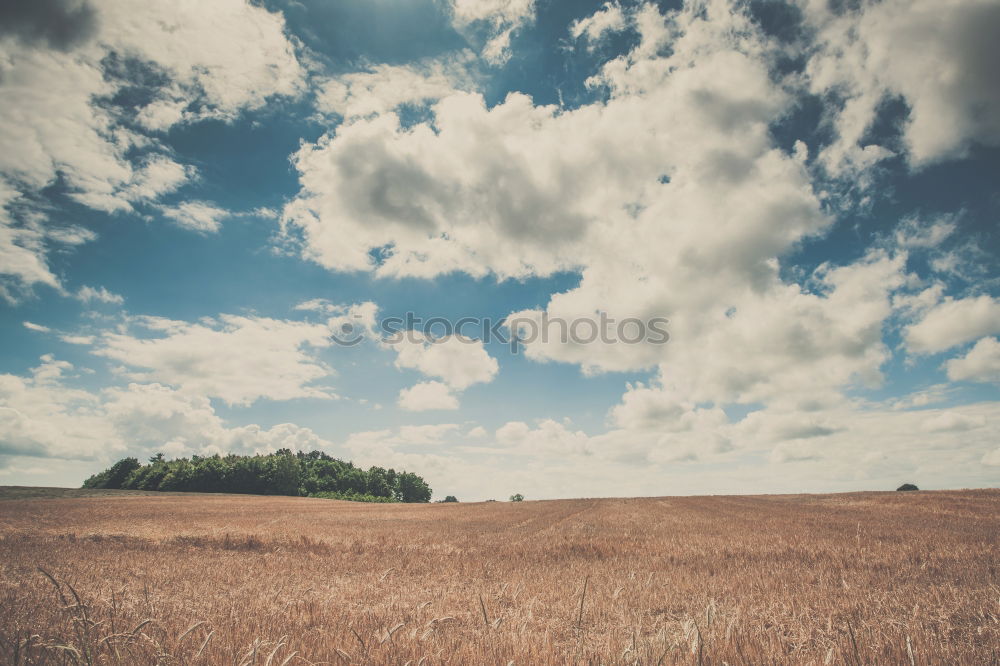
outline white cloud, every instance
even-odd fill
[[[241,453],[245,454],[270,453],[282,448],[305,451],[329,448],[331,444],[319,437],[310,429],[287,423],[276,425],[269,429],[254,424],[230,427],[215,413],[208,398],[179,391],[156,383],[152,384],[130,384],[126,389],[111,389],[106,392],[104,407],[106,417],[120,436],[132,447],[139,446],[149,450],[170,450],[172,455]]]
[[[304,73],[295,56],[293,44],[285,37],[283,15],[240,0],[221,0],[210,5],[190,0],[163,5],[149,4],[138,7],[126,0],[101,0],[102,38],[124,52],[155,63],[169,75],[170,84],[162,89],[159,101],[178,102],[203,101],[207,107],[193,114],[230,119],[246,108],[259,108],[273,95],[293,96],[302,91]]]
[[[979,340],[965,356],[949,360],[945,365],[948,377],[953,381],[966,381],[1000,383],[1000,341],[992,337],[987,337]]]
[[[330,301],[326,299],[317,298],[301,302],[295,305],[293,309],[299,311],[307,311],[325,313],[332,313],[338,308]]]
[[[573,22],[570,26],[569,32],[576,39],[585,36],[591,48],[607,34],[623,31],[626,27],[626,17],[619,2],[605,2],[601,9],[591,15]]]
[[[410,331],[402,334],[403,340],[390,345],[397,353],[396,366],[402,369],[414,369],[429,377],[438,378],[451,389],[461,391],[475,384],[491,382],[498,372],[498,363],[485,349],[481,340],[476,340],[457,335],[453,335],[441,338],[429,338],[416,331]]]
[[[960,432],[982,427],[987,424],[985,417],[974,417],[955,412],[944,411],[935,415],[925,420],[923,426],[927,431],[936,433],[941,432]]]
[[[957,228],[955,216],[945,215],[926,221],[915,218],[904,219],[897,228],[895,238],[897,246],[906,249],[927,249],[939,247],[941,243],[954,234]]]
[[[905,329],[905,338],[908,350],[918,354],[931,354],[943,351],[981,337],[1000,333],[1000,300],[984,295],[976,297],[970,297],[955,299],[946,299],[929,309],[920,320]]]
[[[456,394],[477,383],[489,383],[495,378],[499,368],[497,361],[486,352],[481,340],[476,340],[457,335],[435,338],[427,337],[417,331],[410,330],[399,334],[400,339],[382,343],[382,347],[396,351],[395,365],[399,368],[416,370],[426,376],[442,380],[421,382],[400,391],[398,402],[400,408],[408,411],[451,410],[460,408]]]
[[[61,335],[60,338],[63,342],[76,345],[92,345],[96,337],[92,336],[69,335]]]
[[[901,411],[841,402],[807,412],[771,407],[756,411],[737,423],[730,423],[720,414],[707,409],[681,427],[665,422],[669,430],[617,428],[591,436],[550,419],[533,426],[518,421],[505,424],[495,434],[496,447],[467,447],[467,451],[481,451],[482,455],[530,456],[539,460],[538,468],[551,472],[552,467],[563,463],[578,471],[601,469],[601,480],[592,482],[607,495],[635,495],[639,488],[657,488],[648,494],[673,494],[686,487],[686,479],[698,479],[688,492],[706,492],[705,484],[720,482],[719,492],[748,492],[753,488],[811,492],[859,487],[890,489],[909,477],[931,487],[947,487],[960,477],[985,486],[996,482],[988,468],[1000,425],[998,406],[992,402],[945,409]],[[740,464],[750,458],[765,457],[770,463],[762,466]],[[594,487],[578,493],[594,495]],[[796,465],[792,475],[785,465]],[[720,475],[719,469],[733,470]]]
[[[107,304],[120,305],[124,303],[124,298],[117,294],[112,293],[103,287],[98,287],[82,286],[76,294],[76,298],[82,302],[88,304],[95,302],[103,303]]]
[[[45,256],[51,244],[74,244],[78,241],[93,238],[86,232],[82,232],[76,227],[65,228],[47,223],[43,215],[24,209],[28,206],[26,198],[2,175],[2,166],[0,166],[0,298],[14,305],[37,284],[45,285],[61,292],[60,280],[49,269]],[[0,118],[0,146],[3,142],[2,122]]]
[[[337,306],[329,312],[333,315],[328,321],[328,327],[333,328],[340,328],[341,333],[345,332],[343,328],[344,324],[351,324],[351,330],[374,337],[377,321],[378,305],[370,301],[364,302]]]
[[[45,333],[51,332],[50,328],[42,325],[36,324],[32,322],[28,321],[22,322],[23,326],[29,330]]]
[[[581,431],[572,431],[566,425],[547,418],[533,428],[522,422],[509,422],[496,431],[495,438],[499,445],[527,454],[539,456],[588,455],[591,453],[591,439]]]
[[[149,317],[135,320],[138,330],[145,329],[142,336],[129,333],[104,333],[93,353],[141,370],[131,371],[130,376],[136,380],[164,383],[196,395],[216,397],[231,405],[248,405],[260,398],[287,400],[298,398],[332,399],[336,396],[326,388],[314,385],[316,381],[330,375],[333,370],[315,357],[314,350],[331,345],[330,330],[326,325],[233,315],[221,315],[217,318],[194,323]]]
[[[890,408],[899,410],[925,407],[942,402],[946,399],[951,390],[948,384],[938,384],[927,388],[919,390],[889,401]]]
[[[444,424],[412,425],[400,426],[398,436],[400,443],[413,446],[426,445],[441,445],[445,439],[457,432],[459,425],[451,423]]]
[[[298,303],[292,309],[296,311],[313,312],[328,316],[326,323],[328,328],[337,336],[338,340],[352,345],[364,337],[376,339],[378,305],[370,301],[351,304],[335,304],[326,299],[316,298]]]
[[[428,480],[438,497],[453,493],[463,500],[501,499],[518,490],[532,498],[579,497],[765,492],[826,492],[861,489],[890,490],[904,481],[914,481],[923,488],[940,488],[958,485],[987,486],[996,484],[997,411],[995,405],[983,404],[949,410],[984,422],[983,426],[963,431],[957,439],[955,432],[926,433],[922,425],[936,413],[926,411],[904,412],[888,417],[879,409],[860,417],[851,410],[839,412],[850,428],[824,438],[770,442],[733,431],[736,448],[706,444],[703,432],[696,435],[702,446],[651,439],[630,450],[635,433],[616,431],[583,439],[572,427],[558,422],[507,428],[504,440],[461,446],[461,431],[448,424],[354,433],[338,445],[312,440],[307,429],[246,429],[244,440],[220,435],[221,442],[239,445],[256,431],[253,441],[271,447],[302,442],[305,448],[321,448],[365,466],[374,465],[415,471]],[[169,438],[150,433],[157,438],[144,447],[149,452],[168,448],[162,442],[176,441],[172,447],[184,454],[200,451],[213,452],[206,439]],[[172,397],[150,398],[162,407],[162,417],[142,415],[125,423],[161,418],[170,423]],[[178,426],[168,432],[215,433],[209,421],[186,429]],[[744,465],[747,454],[772,459],[771,465]],[[13,458],[12,463],[24,468],[32,464],[28,458]],[[129,433],[141,439],[141,429]]]
[[[77,226],[56,226],[46,231],[46,238],[54,242],[70,246],[80,245],[91,241],[97,238],[97,234],[83,227]]]
[[[188,201],[175,206],[159,206],[161,213],[181,227],[194,231],[204,233],[215,233],[219,231],[223,219],[230,216],[230,212],[206,202],[196,201]]]
[[[421,105],[436,101],[460,90],[468,90],[474,87],[469,73],[471,54],[463,53],[458,55],[406,65],[377,64],[364,71],[346,74],[321,84],[317,96],[316,105],[319,110],[326,113],[335,113],[350,119],[389,112],[405,105]]]
[[[883,101],[899,95],[910,109],[902,127],[903,139],[910,164],[918,166],[963,155],[975,143],[1000,145],[1000,87],[996,82],[993,64],[1000,56],[1000,48],[993,36],[1000,27],[1000,7],[990,0],[894,0],[861,4],[857,10],[836,10],[833,5],[815,0],[801,0],[808,26],[816,32],[816,44],[807,70],[812,91],[842,99],[833,121],[838,140],[822,152],[820,160],[835,173],[866,168],[891,153],[885,147],[874,144],[863,145],[864,137],[873,124]]]
[[[99,397],[86,391],[70,388],[65,385],[66,375],[75,369],[70,364],[47,355],[41,358],[41,363],[26,377],[8,374],[0,375],[0,453],[4,456],[92,458],[104,452],[122,448],[123,444],[101,413]]]
[[[449,0],[452,10],[453,23],[457,30],[473,41],[485,42],[480,53],[484,60],[494,65],[502,65],[511,57],[510,42],[515,32],[534,20],[535,8],[535,0]]]
[[[508,23],[527,20],[533,16],[534,10],[534,0],[451,0],[454,21],[460,25],[466,25],[478,21],[486,21],[496,23]]]
[[[665,317],[671,340],[666,345],[528,343],[528,358],[576,363],[589,373],[656,368],[652,386],[629,392],[612,416],[622,430],[608,439],[627,456],[648,459],[648,450],[663,449],[662,461],[696,458],[700,433],[708,455],[723,455],[731,446],[722,405],[759,403],[792,411],[840,405],[845,389],[880,384],[882,364],[891,356],[881,332],[913,282],[906,272],[905,242],[871,252],[849,265],[823,265],[795,280],[778,259],[829,225],[799,149],[794,156],[776,149],[767,127],[785,117],[796,102],[769,72],[772,44],[745,15],[723,3],[707,3],[664,14],[647,4],[630,17],[641,39],[631,53],[606,63],[590,85],[607,87],[609,100],[566,111],[537,105],[517,94],[488,109],[480,95],[455,92],[432,106],[433,123],[403,128],[391,112],[356,121],[297,153],[302,191],[284,210],[285,231],[302,233],[304,256],[333,270],[368,270],[382,276],[430,277],[454,271],[508,278],[580,270],[580,285],[552,296],[544,308],[515,314],[539,321],[543,315],[571,322],[604,313],[615,319]],[[819,419],[786,426],[790,433],[839,427]],[[943,225],[929,239],[948,231]],[[916,313],[919,299],[908,301]]]
[[[50,243],[82,242],[94,236],[88,232],[69,235],[44,221],[45,213],[32,204],[33,196],[60,177],[70,196],[88,207],[107,212],[132,211],[134,205],[150,202],[190,181],[195,169],[178,163],[151,137],[130,126],[131,117],[147,130],[162,131],[177,123],[207,118],[232,119],[243,109],[258,108],[273,95],[294,95],[303,89],[304,74],[287,39],[281,15],[241,0],[221,0],[208,5],[190,0],[163,5],[112,0],[99,0],[82,7],[94,7],[85,27],[77,18],[66,20],[76,38],[68,41],[0,39],[0,58],[4,63],[4,75],[0,81],[0,186],[0,273],[14,286],[1,289],[6,300],[15,300],[37,283],[59,289],[60,282],[46,265]],[[166,82],[152,90],[153,100],[145,109],[115,108],[107,103],[122,89],[135,83],[129,79],[136,67],[147,68]]]
[[[37,458],[108,461],[127,452],[146,454],[152,451],[163,451],[175,455],[227,453],[268,453],[284,447],[299,450],[325,449],[333,446],[308,429],[286,423],[267,429],[254,424],[230,427],[216,414],[207,397],[181,392],[159,384],[131,384],[123,388],[108,388],[98,393],[71,387],[73,365],[44,355],[41,364],[26,377],[0,374],[0,457],[7,459]]]
[[[454,410],[459,408],[459,402],[449,386],[437,381],[420,382],[409,388],[405,388],[400,391],[398,402],[400,408],[407,411]]]
[[[662,36],[649,26],[633,60],[612,60],[598,78],[616,91],[611,100],[568,111],[533,104],[529,97],[517,93],[489,109],[479,94],[453,93],[433,105],[433,121],[404,128],[392,112],[360,120],[303,147],[295,157],[302,187],[299,196],[284,208],[283,223],[287,234],[301,234],[304,256],[332,270],[371,270],[382,276],[432,277],[457,270],[479,277],[491,272],[502,278],[549,274],[601,262],[608,244],[631,255],[640,237],[689,244],[708,229],[700,223],[708,215],[719,221],[706,236],[710,248],[734,253],[733,233],[754,241],[745,247],[768,257],[826,225],[801,164],[771,147],[766,124],[779,120],[789,100],[769,79],[766,64],[744,52],[761,48],[750,39],[732,42],[731,34],[752,33],[749,22],[713,15],[709,22],[694,12],[663,17],[648,7],[643,14],[684,33],[669,59],[654,56]],[[374,259],[372,250],[380,250],[383,260]]]

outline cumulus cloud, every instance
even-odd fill
[[[482,341],[455,335],[439,338],[428,337],[416,331],[408,331],[401,340],[384,344],[396,352],[395,365],[401,369],[414,369],[429,377],[441,380],[422,382],[400,392],[398,404],[402,409],[410,411],[422,411],[436,409],[457,409],[459,405],[455,392],[460,392],[475,384],[492,382],[499,369],[498,362],[485,351]]]
[[[102,0],[102,28],[107,39],[124,51],[156,64],[169,75],[171,84],[161,88],[161,99],[201,103],[204,108],[192,112],[195,118],[205,115],[230,119],[244,109],[260,107],[273,95],[294,96],[304,89],[304,72],[296,57],[293,45],[286,36],[282,14],[239,0],[226,0],[207,6],[203,3],[189,1],[167,5],[144,5],[138,8],[126,0]]]
[[[175,456],[197,453],[203,455],[234,453],[271,453],[282,448],[306,451],[331,447],[330,443],[319,437],[310,429],[287,423],[264,428],[255,424],[229,427],[216,413],[207,397],[175,390],[157,383],[149,384],[130,384],[125,388],[110,389],[105,394],[104,412],[118,434],[131,446],[165,451]]]
[[[103,453],[123,448],[124,444],[103,415],[100,397],[87,391],[72,388],[66,385],[67,378],[74,370],[73,365],[45,354],[39,364],[26,376],[7,374],[0,375],[0,456],[45,457],[59,457],[75,459],[93,458]]]
[[[166,384],[191,394],[218,398],[231,405],[248,405],[261,398],[284,400],[299,398],[331,399],[337,397],[327,388],[316,386],[314,382],[330,375],[334,371],[315,357],[315,349],[331,346],[330,329],[326,324],[314,324],[249,316],[222,315],[194,323],[151,317],[137,318],[134,323],[135,332],[105,332],[92,352],[136,369],[129,372],[131,379]]]
[[[953,381],[964,381],[1000,383],[1000,342],[997,338],[987,337],[979,340],[965,356],[949,360],[945,365],[948,377]]]
[[[230,426],[216,413],[207,397],[179,391],[161,384],[132,384],[96,392],[72,387],[75,366],[46,355],[28,376],[0,375],[0,465],[6,468],[8,459],[28,458],[109,461],[128,452],[143,456],[152,451],[162,451],[172,456],[225,453],[268,453],[283,448],[298,450],[326,449],[333,445],[308,429],[287,422],[267,429],[257,425]]]
[[[806,24],[815,34],[815,44],[807,71],[811,89],[838,106],[832,120],[837,139],[819,157],[834,174],[862,170],[893,153],[888,147],[865,141],[884,101],[898,96],[909,108],[900,130],[908,161],[916,167],[964,155],[973,144],[1000,145],[1000,82],[993,64],[1000,56],[1000,48],[993,36],[1000,27],[1000,6],[989,0],[949,0],[943,3],[929,0],[895,0],[859,3],[856,9],[812,0],[801,0]]]
[[[930,432],[960,432],[970,430],[984,426],[987,423],[985,417],[975,417],[955,412],[946,412],[938,413],[924,421],[924,428]]]
[[[711,465],[735,471],[717,480],[742,493],[751,487],[777,487],[815,491],[817,487],[895,487],[901,475],[929,478],[944,488],[950,481],[941,477],[942,464],[957,475],[987,484],[991,473],[985,468],[996,445],[998,408],[993,402],[945,409],[894,410],[882,405],[862,406],[843,401],[806,412],[779,407],[762,408],[733,424],[719,410],[703,409],[701,414],[669,429],[617,427],[593,436],[551,419],[532,425],[518,421],[507,423],[496,431],[493,446],[467,448],[488,455],[506,454],[539,459],[542,468],[565,462],[575,469],[600,468],[606,472],[600,485],[610,494],[629,494],[628,488],[618,475],[639,487],[656,486],[655,478],[660,480],[660,494],[670,494],[683,487],[687,465]],[[771,464],[766,468],[739,465],[750,457],[765,457]],[[713,482],[698,474],[698,492],[704,492],[704,484]],[[796,483],[789,482],[787,467],[794,466]]]
[[[409,388],[405,388],[400,391],[398,402],[400,408],[407,411],[453,410],[459,409],[459,402],[449,386],[441,382],[435,381],[421,382]]]
[[[544,419],[534,428],[525,423],[517,421],[507,423],[496,431],[495,436],[498,445],[526,454],[547,457],[570,455],[588,455],[592,452],[590,438],[581,431],[573,431],[564,424],[550,419]]]
[[[410,331],[402,341],[391,345],[397,354],[396,366],[402,369],[414,369],[427,376],[441,379],[448,387],[458,390],[463,390],[476,383],[487,383],[493,380],[498,371],[498,362],[485,351],[482,341],[455,335],[439,338],[430,338],[415,331]]]
[[[296,155],[302,189],[282,214],[286,233],[299,233],[304,257],[336,271],[369,270],[380,276],[430,277],[453,271],[504,278],[549,275],[558,270],[579,270],[580,285],[552,296],[544,307],[512,314],[523,319],[593,320],[599,312],[616,320],[668,318],[669,344],[581,344],[557,340],[527,344],[529,359],[575,363],[589,373],[654,368],[657,374],[649,386],[629,391],[610,417],[625,433],[648,433],[632,439],[620,434],[608,439],[634,459],[681,460],[696,455],[700,435],[708,453],[722,455],[732,448],[723,405],[736,404],[814,410],[840,404],[846,389],[878,386],[889,352],[881,332],[911,288],[906,251],[944,237],[950,228],[945,220],[928,232],[902,231],[906,239],[842,265],[823,264],[804,276],[783,272],[780,258],[805,240],[823,234],[831,223],[812,184],[802,147],[791,154],[776,148],[769,130],[796,102],[769,71],[774,45],[748,16],[724,3],[709,3],[664,13],[649,3],[630,12],[628,19],[640,38],[631,52],[607,62],[588,84],[605,89],[609,99],[567,111],[538,105],[516,93],[489,109],[477,93],[451,93],[432,106],[433,121],[404,127],[393,112],[380,113],[338,128]],[[783,432],[825,436],[841,426],[820,418],[782,425]]]
[[[908,349],[917,354],[930,354],[940,352],[984,336],[1000,333],[1000,301],[987,295],[955,299],[945,299],[928,310],[921,319],[906,328],[905,337]]]
[[[282,16],[241,0],[204,3],[137,4],[116,0],[46,0],[42,2],[5,2],[0,26],[0,58],[5,64],[0,86],[0,207],[0,273],[13,285],[3,290],[8,301],[36,284],[59,288],[61,283],[47,267],[47,257],[52,244],[66,241],[44,224],[45,211],[32,203],[34,195],[58,179],[65,184],[69,196],[90,208],[111,212],[131,211],[181,187],[196,174],[192,167],[178,163],[147,131],[163,131],[176,124],[205,118],[232,119],[245,109],[258,108],[273,95],[295,95],[303,89],[304,73],[286,36]],[[142,108],[122,107],[110,103],[119,91],[134,85],[153,85],[148,96],[152,101]],[[140,83],[132,79],[139,69],[155,74],[144,79],[162,84]]]
[[[514,94],[490,109],[476,93],[453,93],[432,106],[433,122],[404,127],[393,112],[351,123],[304,147],[294,157],[302,186],[299,196],[285,207],[283,221],[287,234],[301,236],[304,256],[334,270],[370,270],[385,276],[431,277],[452,271],[517,278],[578,269],[600,260],[608,243],[634,250],[636,237],[653,233],[658,242],[693,241],[693,219],[704,219],[707,207],[719,222],[708,237],[734,252],[740,237],[754,237],[753,247],[770,256],[826,224],[802,166],[770,145],[766,124],[780,118],[788,99],[768,78],[767,64],[747,53],[760,48],[751,39],[731,40],[737,19],[717,9],[708,21],[695,12],[662,16],[650,7],[642,13],[682,33],[670,58],[658,58],[655,46],[663,38],[650,20],[634,58],[609,62],[596,81],[616,91],[611,100],[568,111],[534,104],[526,95]],[[732,202],[732,207],[714,211],[719,202]],[[737,27],[750,31],[747,20]]]

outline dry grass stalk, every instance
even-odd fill
[[[25,664],[348,664],[641,664],[996,664],[1000,639],[998,559],[1000,492],[989,490],[808,496],[667,498],[524,502],[514,513],[506,503],[451,505],[368,505],[279,497],[141,495],[0,501],[0,663]],[[480,590],[477,608],[468,604],[469,590]]]

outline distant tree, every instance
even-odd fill
[[[397,475],[398,487],[399,488],[398,495],[401,502],[411,502],[424,503],[429,502],[432,494],[432,490],[421,477],[411,473],[404,472]]]
[[[391,497],[394,490],[388,471],[380,467],[373,467],[368,470],[365,490],[368,494],[379,497]],[[396,473],[393,472],[393,478]]]
[[[510,496],[510,501],[513,502],[520,502],[524,500],[524,496],[523,495],[519,493],[515,493],[514,495]]]
[[[400,502],[429,502],[433,491],[424,480],[416,474],[375,467],[365,470],[354,466],[351,462],[339,460],[319,451],[305,453],[282,449],[273,454],[248,456],[235,455],[166,459],[161,452],[151,457],[148,464],[143,465],[135,458],[122,459],[110,468],[92,476],[84,482],[84,488],[119,488],[158,491],[193,492],[216,492],[276,495],[302,495],[361,501]]]
[[[138,468],[129,476],[127,480],[122,486],[123,488],[139,490],[149,490],[154,491],[161,490],[160,484],[168,474],[170,470],[167,462],[154,462]]]
[[[266,478],[267,485],[266,494],[298,495],[300,468],[299,460],[287,449],[282,449],[272,456],[267,457],[269,463]]]
[[[911,483],[905,483],[898,488],[897,487],[897,491],[916,491],[920,489],[917,486]]]
[[[86,480],[83,485],[84,488],[115,489],[121,489],[125,484],[128,479],[141,465],[137,459],[133,457],[129,457],[118,461],[111,468],[93,476]]]
[[[452,495],[449,495],[444,498],[443,502],[448,503],[458,503],[459,501],[456,497]]]

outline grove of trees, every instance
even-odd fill
[[[226,493],[305,496],[377,502],[429,502],[433,491],[421,477],[413,473],[374,466],[366,470],[319,451],[293,453],[287,448],[273,454],[248,456],[232,455],[197,456],[167,460],[160,453],[150,459],[148,464],[141,464],[135,457],[125,458],[85,481],[83,488],[129,489],[157,491]]]

